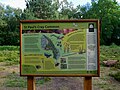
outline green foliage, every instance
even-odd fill
[[[46,0],[48,1],[40,0],[26,0],[26,4],[27,8],[26,8],[25,12],[26,10],[30,12],[29,13],[33,14],[33,16],[38,18],[41,19],[47,19],[51,18],[52,14],[54,14],[54,13],[51,6],[52,2],[52,0]]]
[[[71,1],[70,3],[66,0],[61,1],[57,0],[49,0],[45,1],[41,0],[26,0],[26,4],[27,8],[25,9],[23,14],[22,15],[24,19],[31,19],[29,20],[34,19],[69,19],[73,18],[74,14],[76,11],[77,10],[73,8],[73,5]]]
[[[60,8],[61,6],[59,13],[59,19],[73,19],[74,17],[74,15],[77,11],[78,10],[74,8],[72,2],[69,3],[67,0],[64,0],[60,2],[60,6],[61,4]]]
[[[100,61],[102,64],[102,61],[106,60],[110,60],[108,59],[113,60],[119,60],[119,61],[115,66],[111,68],[111,71],[109,75],[113,77],[118,81],[120,81],[120,71],[117,69],[120,69],[120,47],[114,44],[110,45],[112,46],[101,46],[100,49]]]
[[[120,71],[116,72],[118,73],[111,73],[110,76],[114,77],[116,80],[120,82]]]
[[[91,8],[87,11],[86,16],[86,18],[91,18],[100,19],[101,21],[101,44],[110,45],[112,43],[116,43],[118,46],[120,43],[120,38],[119,40],[120,32],[120,25],[119,27],[120,23],[120,19],[119,21],[120,17],[120,5],[118,4],[117,4],[116,0],[98,0],[95,2],[93,2]]]
[[[0,4],[0,14],[1,12],[0,17],[0,45],[19,45],[19,30],[18,25],[19,27],[19,21],[21,17],[22,10],[20,9],[16,9],[9,6],[7,6],[5,7],[4,5]]]
[[[27,87],[27,81],[26,77],[21,77],[17,74],[15,73],[11,73],[13,74],[9,74],[7,77],[7,79],[4,84],[5,85],[7,86],[5,87]]]
[[[120,69],[120,61],[115,65],[115,69],[116,68]]]
[[[77,7],[74,7],[72,2],[69,3],[68,0],[61,0],[63,1],[55,0],[25,0],[26,2],[26,10],[25,8],[23,12],[21,9],[16,9],[9,6],[7,6],[5,7],[4,5],[0,4],[0,45],[19,45],[20,40],[19,39],[19,20],[27,20],[46,19],[100,19],[101,21],[101,31],[100,35],[101,45],[110,45],[113,43],[120,45],[120,4],[117,3],[116,0],[92,0],[92,4],[88,3],[87,4],[82,6],[78,5]]]
[[[3,61],[8,63],[6,65],[18,64],[19,62],[19,50],[18,52],[19,48],[20,47],[14,46],[0,46],[0,62],[4,62]]]
[[[8,50],[9,51],[17,51],[21,48],[18,46],[0,46],[0,51]]]
[[[14,72],[10,74],[7,76],[7,79],[4,84],[6,87],[17,87],[26,88],[27,86],[27,78],[25,77],[20,77],[19,74],[18,74]],[[48,77],[38,77],[40,78],[36,78],[35,82],[36,80],[36,85],[39,86],[50,81],[52,79]]]
[[[105,45],[101,46],[100,47],[100,60],[102,64],[102,61],[106,60],[110,60],[108,59],[113,60],[119,60],[120,62],[120,47],[114,44],[110,45],[112,46],[103,46]]]
[[[51,81],[51,78],[49,77],[38,77],[40,78],[36,78],[36,82],[37,86],[41,86],[39,85],[44,84],[47,82]]]

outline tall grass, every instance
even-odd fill
[[[18,46],[0,46],[0,51],[8,50],[9,51],[19,51],[20,47]]]
[[[104,60],[110,60],[108,59],[113,60],[119,60],[120,62],[120,46],[118,46],[114,44],[110,45],[112,46],[103,46],[105,45],[101,46],[100,47],[100,61],[102,62]]]
[[[19,46],[0,46],[0,62],[7,62],[8,65],[11,64],[9,65],[14,64],[18,64],[19,62],[19,55],[20,57],[19,52]]]

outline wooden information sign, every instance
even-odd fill
[[[26,20],[20,21],[20,75],[23,76],[32,76],[30,77],[39,76],[77,76],[90,77],[99,76],[100,71],[99,58],[99,50],[100,38],[99,34],[100,32],[100,27],[99,20],[93,19],[83,19],[79,20]],[[89,78],[85,78],[86,81]]]

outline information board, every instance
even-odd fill
[[[34,20],[30,21],[26,20],[20,22],[20,50],[20,72],[21,76],[99,76],[99,20],[93,20],[89,19],[91,20]]]

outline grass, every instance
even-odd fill
[[[2,71],[6,69],[2,67],[1,69],[0,67],[0,71]]]
[[[118,46],[113,44],[110,46],[100,46],[100,61],[102,64],[102,61],[107,60],[119,60],[120,62],[120,46]]]
[[[26,77],[21,77],[17,74],[15,73],[13,73],[6,76],[6,78],[7,78],[4,84],[6,87],[27,87],[27,82]]]
[[[115,73],[110,73],[109,75],[113,77],[118,81],[120,82],[120,71],[119,71]]]
[[[115,69],[110,71],[114,71],[109,73],[109,75],[113,77],[118,81],[120,82],[120,71],[114,72],[115,70],[116,69],[120,69],[120,46],[118,46],[114,44],[110,45],[112,46],[101,46],[100,49],[100,61],[102,65],[102,61],[107,60],[119,60],[119,61],[114,67],[110,67]]]
[[[100,77],[96,77],[92,79],[95,79],[93,81],[93,85],[97,87],[101,90],[119,90],[119,81],[118,83],[115,79],[114,81],[114,78],[110,76],[110,73],[113,74],[117,73],[119,70],[117,68],[113,67],[107,67],[101,66]]]
[[[18,46],[0,46],[0,51],[5,51],[3,50],[12,51],[17,51],[21,48]]]
[[[17,46],[0,46],[0,62],[7,62],[7,65],[18,64],[19,62],[19,55],[20,57],[19,52],[19,47]]]
[[[19,60],[20,62],[19,57],[20,59],[19,51],[19,47],[17,46],[0,46],[0,62],[5,62],[6,63],[5,66],[11,66],[17,64],[19,64]],[[26,77],[20,77],[20,75],[14,72],[6,76],[6,80],[4,84],[6,87],[24,87],[22,88],[27,87],[27,81]],[[45,83],[51,80],[51,78],[47,77],[43,77],[45,78],[36,78],[36,85],[44,84]],[[0,68],[0,71],[4,70],[6,68]]]
[[[19,74],[15,73],[12,73],[6,76],[6,78],[7,78],[4,84],[6,87],[19,87],[26,88],[27,86],[27,78],[25,77],[20,77]],[[43,78],[39,77],[37,78],[35,78],[36,84],[36,86],[39,86],[44,84],[45,83],[50,81],[52,79],[48,77],[41,77]]]

